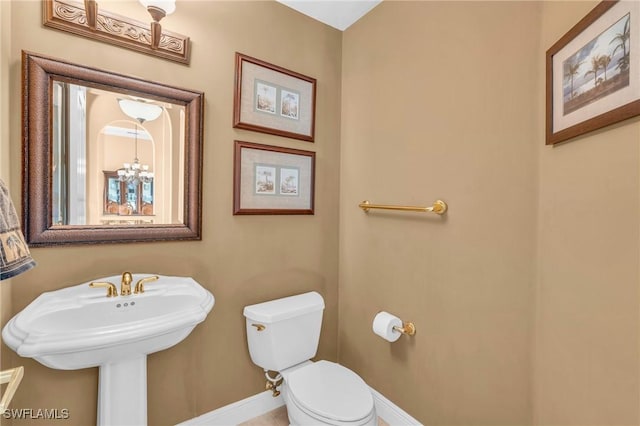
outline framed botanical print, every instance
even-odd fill
[[[234,215],[263,214],[314,214],[315,152],[278,147],[247,142],[235,141],[234,182]]]
[[[236,53],[236,64],[234,110],[234,127],[298,139],[310,142],[314,142],[316,79],[301,74],[240,53]]]

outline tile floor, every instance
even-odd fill
[[[289,426],[289,423],[287,415],[286,407],[282,406],[263,415],[247,421],[240,424],[239,426]],[[381,419],[378,419],[378,426],[390,426]]]

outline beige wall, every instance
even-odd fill
[[[0,95],[0,128],[0,178],[8,184],[9,176],[9,160],[8,151],[9,127],[8,119],[9,115],[9,98],[8,94],[9,82],[9,64],[11,36],[11,23],[10,19],[11,7],[11,2],[2,2],[0,5]]]
[[[10,53],[11,27],[10,15],[11,9],[11,3],[7,2],[0,2],[0,180],[2,180],[8,185],[10,184],[9,179],[9,101],[8,91],[9,85],[9,65],[8,60]],[[11,278],[0,283],[0,324],[4,324],[12,315],[11,292]],[[7,367],[10,368],[15,366],[14,360],[15,356],[13,352],[4,345],[0,349],[0,370]],[[11,424],[11,421],[0,418],[0,424],[7,426]]]
[[[636,118],[551,148],[544,146],[542,128],[544,108],[540,106],[537,148],[539,159],[538,241],[539,260],[536,299],[534,391],[535,421],[541,425],[640,425],[640,337],[639,282],[640,252],[639,248],[640,186],[640,123]],[[542,72],[544,52],[572,26],[595,6],[598,2],[545,2],[542,8],[542,36],[539,51],[539,81],[538,102],[543,105],[544,76]]]
[[[188,67],[42,27],[40,1],[12,2],[11,21],[21,23],[13,28],[9,66],[11,70],[11,115],[5,111],[2,117],[10,119],[10,138],[0,140],[2,149],[10,152],[11,189],[17,202],[20,191],[20,81],[20,50],[24,49],[96,67],[205,92],[203,203],[203,241],[48,248],[32,249],[38,267],[12,280],[13,312],[21,310],[40,293],[127,270],[192,276],[215,295],[216,303],[211,314],[182,344],[149,357],[149,425],[166,425],[180,422],[264,390],[262,370],[251,363],[247,350],[242,309],[244,305],[315,289],[325,296],[326,307],[319,356],[337,360],[338,217],[341,59],[341,33],[274,2],[178,2],[178,11],[162,21],[164,27],[192,37],[192,62]],[[316,143],[311,143],[232,129],[234,58],[236,50],[317,78]],[[315,151],[317,155],[315,216],[232,216],[233,143],[234,139]],[[25,366],[25,378],[15,398],[15,407],[69,408],[71,417],[65,424],[87,425],[96,421],[97,369],[66,371],[51,370],[29,359],[18,360]],[[137,2],[109,2],[111,10],[145,20],[150,19]]]
[[[384,3],[344,33],[342,147],[339,360],[362,374],[368,382],[426,424],[636,425],[640,423],[640,311],[639,307],[640,229],[639,119],[632,120],[554,147],[544,146],[545,51],[598,2],[463,3],[425,2]],[[392,203],[425,204],[439,197],[451,204],[446,218],[390,214],[363,214],[355,206],[363,198]],[[418,335],[391,345],[374,336],[361,318],[371,318],[382,308],[417,323]],[[601,208],[605,199],[615,204],[610,208]]]
[[[532,344],[532,302],[535,266],[536,164],[537,87],[540,4],[533,2],[384,2],[343,34],[342,130],[340,243],[339,360],[362,375],[369,384],[425,424],[469,425],[492,424],[522,425],[531,423],[530,379]],[[416,323],[417,335],[391,344],[371,333],[371,319],[382,309]],[[446,217],[406,213],[362,212],[356,205],[365,198],[379,203],[427,205],[440,197],[451,207]]]
[[[186,67],[40,27],[39,2],[0,2],[0,42],[12,46],[0,64],[0,83],[12,93],[0,101],[0,178],[9,178],[15,201],[20,192],[20,129],[19,112],[20,50],[24,49],[171,84],[205,91],[204,236],[201,242],[71,247],[32,250],[39,267],[2,285],[2,320],[21,309],[39,293],[126,270],[191,275],[212,291],[218,300],[211,315],[183,344],[149,357],[149,424],[172,424],[261,391],[261,371],[251,364],[247,353],[241,311],[246,304],[313,289],[323,292],[327,302],[320,356],[337,360],[361,374],[368,383],[425,424],[508,425],[632,425],[640,423],[640,316],[638,286],[640,279],[640,124],[637,118],[555,147],[544,146],[544,51],[594,6],[597,2],[396,2],[387,0],[342,34],[272,2],[179,2],[179,12],[162,20],[166,28],[191,35],[193,42],[192,66]],[[234,51],[250,54],[318,78],[317,142],[312,144],[231,129]],[[234,138],[317,151],[316,215],[312,217],[232,217],[232,148]],[[73,417],[67,424],[89,425],[95,417],[97,370],[55,371],[21,358],[27,373],[14,405],[20,407],[70,408]],[[416,323],[417,335],[389,345],[370,331],[372,316],[384,309]],[[362,213],[356,204],[366,198],[376,202],[425,205],[440,197],[450,204],[446,217],[415,214]],[[145,12],[131,3],[117,3],[129,15],[146,20]],[[15,366],[15,357],[3,346],[2,368]],[[7,14],[22,26],[7,31]],[[613,200],[613,208],[599,209],[605,199]]]

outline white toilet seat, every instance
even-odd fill
[[[354,372],[338,364],[327,361],[318,361],[297,369],[285,375],[285,399],[289,411],[297,409],[313,420],[315,424],[321,423],[338,426],[357,426],[373,424],[377,423],[373,399],[370,389],[362,379]],[[290,403],[296,407],[289,407]]]

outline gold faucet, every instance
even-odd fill
[[[88,285],[93,288],[105,287],[107,288],[107,292],[106,297],[115,297],[118,295],[116,286],[112,283],[108,282],[92,282]]]
[[[143,293],[144,293],[144,284],[148,282],[154,281],[159,279],[159,276],[155,275],[157,276],[152,276],[141,279],[136,283],[134,290],[134,294]]]
[[[121,280],[121,286],[120,295],[124,296],[131,295],[131,284],[133,280],[133,275],[129,272],[123,272]],[[118,296],[117,288],[113,283],[107,282],[92,282],[88,285],[93,288],[107,288],[107,297],[114,297]],[[153,281],[158,280],[159,276],[156,275],[140,279],[136,284],[134,291],[135,294],[144,293],[144,284]]]
[[[122,274],[121,285],[121,293],[120,291],[121,296],[131,295],[131,284],[133,280],[132,274],[129,272],[125,272]]]

